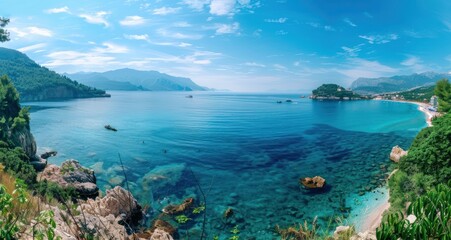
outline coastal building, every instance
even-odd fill
[[[438,106],[438,97],[434,95],[434,96],[431,97],[430,101],[430,105],[435,108],[439,107]]]

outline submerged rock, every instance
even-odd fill
[[[390,160],[394,161],[394,162],[398,163],[401,157],[406,156],[408,153],[409,152],[402,149],[402,148],[397,145],[396,146],[392,148],[392,150],[390,154]]]
[[[177,205],[170,205],[166,206],[163,210],[163,212],[168,214],[173,215],[185,212],[187,210],[191,207],[194,202],[194,199],[192,198],[187,198],[181,204]]]
[[[322,188],[325,186],[326,182],[327,181],[323,178],[319,176],[316,176],[312,178],[308,177],[302,178],[300,179],[300,183],[304,186],[309,189]]]
[[[143,191],[159,190],[164,189],[170,187],[174,187],[181,179],[182,175],[186,168],[186,164],[170,164],[156,167],[150,171],[140,180],[142,187]]]

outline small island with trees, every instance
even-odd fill
[[[318,100],[356,100],[367,99],[367,97],[357,94],[350,90],[348,90],[336,84],[324,84],[312,91],[312,95],[310,97],[311,99]]]

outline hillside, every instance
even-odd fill
[[[403,75],[390,77],[372,78],[360,78],[356,80],[352,83],[351,88],[356,92],[360,94],[371,94],[382,93],[397,92],[409,90],[413,88],[424,86],[432,85],[439,80],[445,78],[450,78],[451,74],[428,72],[424,72],[426,73],[407,75]]]
[[[0,75],[6,75],[12,80],[20,95],[22,101],[35,101],[55,99],[77,98],[100,97],[108,97],[109,95],[105,93],[105,91],[92,88],[76,82],[64,76],[62,76],[46,68],[39,65],[22,53],[15,50],[4,48],[0,48]]]
[[[399,98],[410,101],[424,102],[428,102],[430,99],[434,94],[435,85],[430,85],[432,86],[428,86],[420,87],[410,90],[397,93],[384,94],[383,97],[389,99],[390,99],[395,96],[398,95]]]
[[[312,91],[312,95],[311,98],[314,99],[323,100],[321,99],[330,100],[355,100],[362,99],[362,96],[359,95],[340,86],[336,84],[324,84]]]
[[[141,71],[127,68],[125,69],[121,69],[109,71],[101,73],[96,72],[90,73],[83,73],[67,74],[67,76],[80,82],[86,84],[88,84],[97,88],[108,90],[126,90],[131,91],[136,90],[159,91],[203,91],[207,89],[198,85],[188,78],[177,77],[155,71]]]

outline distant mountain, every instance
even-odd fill
[[[312,91],[312,96],[309,98],[320,100],[358,100],[363,98],[359,95],[336,84],[324,84]]]
[[[57,73],[39,65],[22,53],[18,51],[0,47],[0,75],[7,75],[12,81],[19,93],[21,101],[35,101],[55,99],[77,98],[100,97],[108,97],[109,95],[102,90],[95,89],[73,81],[67,77],[57,74]]]
[[[189,78],[177,77],[155,71],[142,71],[126,68],[100,73],[96,72],[88,73],[84,73],[66,74],[67,76],[80,82],[98,88],[108,90],[123,90],[134,91],[138,90],[157,91],[204,91],[209,89],[200,86],[195,83]]]
[[[414,88],[424,86],[433,85],[439,80],[444,78],[449,79],[451,78],[451,74],[442,73],[427,72],[419,74],[405,75],[389,77],[373,78],[360,78],[354,81],[351,86],[352,90],[358,93],[363,94],[385,93],[394,92],[405,91]]]

